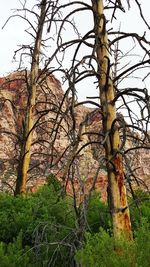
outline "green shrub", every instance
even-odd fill
[[[69,267],[74,266],[74,253],[78,248],[79,242],[77,233],[78,229],[76,219],[74,212],[72,199],[62,195],[60,184],[55,181],[54,177],[50,177],[48,186],[43,186],[38,192],[23,197],[19,196],[15,198],[8,194],[0,194],[0,267],[34,267]],[[111,267],[116,266],[125,267],[146,267],[150,266],[150,236],[149,232],[150,224],[150,201],[140,202],[140,211],[131,204],[131,213],[134,230],[134,242],[129,243],[119,239],[117,244],[111,236],[111,230],[110,217],[107,205],[100,201],[100,197],[98,193],[93,193],[89,204],[89,208],[87,212],[88,232],[86,235],[85,241],[82,247],[77,253],[76,258],[78,262],[82,264],[82,267]],[[138,192],[142,198],[144,193]]]
[[[144,218],[143,217],[141,225],[137,231],[135,233],[135,240],[136,256],[137,266],[140,267],[149,267],[150,265],[150,222],[146,221],[148,220]]]
[[[0,266],[3,267],[19,267],[17,266],[24,267],[39,267],[31,263],[31,255],[30,251],[27,247],[23,249],[22,244],[22,234],[20,231],[20,233],[14,242],[7,245],[3,242],[0,242]]]
[[[114,238],[109,235],[105,230],[101,229],[100,228],[100,232],[93,235],[91,233],[87,233],[85,242],[82,248],[77,252],[76,257],[77,261],[84,267],[150,267],[150,224],[144,219],[142,224],[140,228],[135,232],[135,239],[131,242],[121,239],[117,241],[114,241]]]
[[[8,249],[10,247],[11,251],[16,248],[17,237],[21,231],[22,233],[22,254],[26,246],[31,247],[32,260],[41,267],[47,266],[49,261],[53,258],[52,265],[54,261],[57,266],[62,266],[62,263],[72,261],[71,257],[67,259],[72,252],[72,259],[73,257],[72,248],[70,244],[74,242],[75,238],[74,230],[75,228],[75,220],[72,205],[72,201],[67,197],[59,197],[53,185],[42,187],[37,193],[23,197],[20,196],[16,198],[10,195],[2,194],[0,196],[0,230],[1,252],[1,261],[7,257],[11,260],[11,254]],[[18,253],[16,250],[13,254],[18,258]],[[29,263],[32,263],[31,258]]]
[[[96,192],[93,192],[92,196],[90,200],[89,207],[87,213],[87,219],[91,232],[95,233],[98,232],[99,232],[99,228],[101,227],[106,230],[110,229],[111,228],[111,224],[110,213],[108,207],[108,205],[100,200],[100,194]]]
[[[130,242],[130,243],[126,242],[123,240],[119,240],[118,242],[114,242],[114,240],[107,232],[100,228],[100,232],[93,235],[88,233],[86,236],[86,240],[84,245],[82,249],[77,252],[76,258],[79,263],[84,267],[127,267],[133,266],[134,260],[135,259],[134,252],[134,243]]]
[[[131,220],[132,224],[133,231],[134,231],[138,230],[141,225],[142,225],[143,221],[143,219],[147,221],[150,225],[150,195],[147,193],[142,191],[142,190],[138,190],[134,192],[135,196],[135,199],[131,198],[130,199],[129,201],[130,205]]]

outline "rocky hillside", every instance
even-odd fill
[[[97,109],[92,109],[76,103],[72,109],[70,104],[72,100],[68,95],[63,92],[60,82],[52,74],[39,74],[39,84],[37,90],[35,113],[34,137],[32,148],[30,168],[28,180],[28,187],[30,191],[34,191],[37,187],[45,182],[48,175],[52,173],[62,180],[66,187],[68,192],[72,192],[72,180],[80,198],[90,188],[92,184],[100,191],[103,199],[106,199],[107,178],[105,170],[103,149],[100,144],[102,127],[101,118],[101,112]],[[17,167],[20,155],[20,150],[24,134],[25,116],[28,103],[28,99],[29,93],[27,84],[29,75],[26,71],[15,72],[3,78],[0,78],[0,167],[1,190],[9,189],[13,190],[17,172]],[[131,162],[131,170],[135,170],[134,174],[137,178],[137,185],[140,179],[150,185],[150,151],[142,149],[131,155],[130,164]],[[73,163],[70,167],[69,172],[65,173],[68,162]],[[127,141],[127,146],[132,146],[131,142]],[[90,143],[87,147],[86,143]]]

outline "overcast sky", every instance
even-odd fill
[[[16,69],[19,66],[13,62],[13,52],[17,49],[19,44],[27,43],[27,35],[24,31],[27,25],[19,19],[14,19],[9,22],[2,31],[2,27],[9,16],[13,14],[13,9],[20,7],[19,0],[6,0],[1,2],[0,17],[0,38],[1,42],[0,51],[0,76],[6,75],[8,73]],[[138,33],[142,35],[146,29],[143,22],[139,20],[140,17],[139,12],[136,7],[129,11],[127,16],[120,12],[116,16],[120,17],[121,23],[121,29],[130,32],[138,31]],[[148,19],[150,24],[150,18],[149,14],[150,6],[150,0],[141,0],[142,4],[143,12],[145,15],[146,19]],[[88,25],[90,19],[85,19],[80,15],[80,27],[81,24],[84,29],[85,23]],[[124,49],[128,49],[129,43],[125,43]],[[81,99],[85,93],[83,90],[80,94]],[[30,4],[35,3],[35,0],[29,0]],[[89,95],[93,94],[93,92],[90,93],[89,89]],[[88,4],[91,0],[87,0]],[[130,1],[133,2],[133,0]],[[150,33],[149,34],[150,37]]]

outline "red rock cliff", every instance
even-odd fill
[[[71,173],[74,171],[74,184],[77,189],[79,198],[90,189],[95,179],[96,183],[95,187],[100,191],[103,199],[106,199],[107,193],[107,178],[104,165],[104,155],[102,146],[98,143],[101,139],[100,133],[102,129],[101,118],[101,112],[97,109],[91,109],[81,105],[75,107],[72,114],[68,103],[71,101],[67,96],[64,100],[64,93],[58,80],[52,75],[47,73],[45,76],[41,75],[37,91],[35,113],[35,125],[29,176],[28,187],[33,191],[41,184],[45,182],[45,177],[51,173],[55,174],[60,178],[70,156],[74,139],[77,139],[81,122],[84,124],[84,132],[88,134],[83,135],[79,145],[78,150],[87,143],[93,142],[87,146],[75,157],[73,167],[74,169],[70,174],[69,180],[66,184],[68,192],[72,193],[71,185]],[[23,71],[13,73],[6,77],[0,79],[0,164],[1,186],[4,190],[4,185],[9,184],[13,187],[14,186],[21,143],[23,136],[23,130],[28,97],[29,92],[27,86],[28,73]],[[136,174],[146,181],[150,187],[150,154],[149,150],[138,151],[132,158],[132,165],[137,166]],[[75,131],[72,127],[76,127]]]

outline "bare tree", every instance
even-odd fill
[[[34,13],[38,20],[36,31],[31,23],[30,27],[35,31],[34,43],[34,47],[21,47],[29,49],[32,60],[31,67],[31,71],[27,80],[27,85],[29,96],[25,126],[25,136],[22,147],[20,161],[16,190],[16,194],[25,192],[26,183],[29,166],[32,136],[36,123],[33,119],[33,115],[36,105],[36,90],[37,84],[41,84],[47,73],[62,73],[64,82],[66,85],[66,91],[59,106],[55,111],[55,118],[53,118],[53,126],[49,133],[50,155],[49,165],[52,170],[55,166],[60,167],[58,173],[61,177],[65,188],[71,181],[74,198],[74,204],[80,230],[86,227],[86,210],[89,198],[85,189],[86,183],[79,171],[80,159],[86,148],[94,145],[100,152],[97,167],[93,181],[89,192],[94,188],[99,170],[104,164],[107,170],[109,203],[112,219],[113,231],[116,238],[121,235],[125,235],[128,239],[132,239],[132,233],[125,184],[129,183],[129,187],[131,187],[131,178],[136,178],[135,171],[130,164],[129,156],[136,149],[149,148],[149,137],[148,133],[149,115],[149,96],[147,88],[131,87],[126,81],[126,88],[121,87],[126,78],[128,78],[142,69],[146,70],[143,80],[147,79],[149,74],[147,70],[150,62],[149,55],[149,43],[144,33],[141,37],[138,33],[129,33],[119,30],[107,29],[108,25],[113,25],[113,21],[117,18],[118,11],[122,12],[126,15],[129,8],[132,8],[130,1],[104,1],[100,0],[86,1],[47,1],[40,1],[38,7],[41,11],[41,15]],[[91,104],[101,115],[102,127],[96,132],[88,130],[86,116],[78,124],[77,119],[77,110],[81,104]],[[143,58],[132,63],[121,63],[125,56],[130,55],[130,50],[126,55],[121,49],[119,42],[132,39],[136,47],[139,46]],[[99,95],[95,98],[100,102],[97,103],[94,96],[79,104],[76,91],[80,84],[84,86],[82,82],[92,81],[99,91]],[[40,55],[42,56],[41,49],[44,39],[49,42],[52,40],[47,38],[48,34],[52,32],[52,23],[56,28],[54,39],[56,41],[51,53],[42,58],[42,70],[40,76],[38,72],[40,63],[39,60]],[[79,31],[77,14],[87,14],[91,19],[91,29],[86,29],[82,35]],[[61,131],[66,134],[67,142],[61,153],[59,153],[55,150],[57,141]],[[84,204],[80,206],[77,192],[78,188],[75,183],[77,179],[83,194],[82,200]],[[134,1],[138,8],[142,19],[148,29],[150,28],[142,12],[141,6],[137,0]],[[70,34],[64,35],[65,27],[71,27],[73,34],[73,39]],[[135,102],[139,112],[138,116],[134,111],[132,107]],[[125,118],[121,115],[116,115],[124,109]],[[46,29],[44,37],[42,40],[42,34],[43,28]],[[127,147],[128,141],[132,143],[130,148]],[[27,11],[24,5],[22,10]],[[68,127],[64,127],[64,121]],[[108,17],[105,17],[105,10]],[[113,55],[115,49],[115,59]],[[112,76],[111,72],[116,74]]]
[[[32,57],[31,68],[28,85],[28,92],[29,96],[28,101],[29,101],[26,113],[26,116],[24,130],[24,138],[21,151],[21,156],[18,171],[15,194],[25,193],[26,191],[27,175],[29,169],[30,159],[30,152],[31,148],[33,131],[32,131],[34,124],[34,116],[36,100],[36,96],[37,82],[39,74],[39,63],[41,51],[42,34],[45,20],[46,16],[47,9],[46,4],[47,6],[47,0],[43,0],[40,4],[41,13],[38,19],[38,24],[36,32],[35,43],[33,48]]]
[[[120,140],[118,127],[116,125],[117,120],[116,111],[116,107],[114,101],[115,94],[113,82],[111,78],[110,70],[109,47],[106,26],[106,19],[104,15],[104,9],[102,1],[97,1],[97,3],[93,4],[95,24],[96,44],[96,50],[98,69],[98,75],[100,94],[100,99],[102,108],[103,116],[103,127],[104,133],[106,140],[104,144],[106,156],[106,163],[108,174],[108,180],[110,203],[110,207],[112,215],[113,226],[114,236],[116,237],[123,233],[126,236],[130,239],[132,238],[131,225],[129,214],[129,210],[127,206],[127,200],[126,191],[124,183],[124,179],[123,160],[122,156],[120,152]]]
[[[87,78],[91,77],[95,77],[98,83],[100,104],[99,109],[102,115],[103,127],[102,139],[99,143],[100,146],[104,145],[105,153],[104,158],[107,170],[108,178],[108,190],[110,209],[112,216],[113,231],[116,238],[121,235],[125,235],[128,239],[132,239],[132,233],[125,184],[125,177],[128,177],[128,181],[130,185],[131,178],[135,177],[134,170],[130,167],[129,160],[127,160],[127,155],[130,149],[126,149],[128,141],[132,139],[132,146],[131,150],[143,148],[149,148],[149,136],[147,132],[149,121],[149,101],[148,90],[141,88],[128,86],[124,89],[119,88],[119,83],[140,69],[146,69],[149,64],[149,43],[146,38],[145,35],[141,36],[136,33],[127,33],[119,31],[114,31],[113,29],[108,32],[106,28],[107,24],[107,19],[104,14],[104,10],[113,10],[110,18],[111,24],[116,17],[115,13],[119,10],[124,13],[127,12],[121,1],[106,1],[104,8],[103,1],[92,1],[92,5],[82,2],[70,2],[63,7],[78,6],[78,8],[74,8],[67,16],[67,19],[77,12],[91,11],[94,16],[94,23],[93,28],[79,38],[63,43],[62,35],[58,37],[58,43],[65,53],[70,46],[75,46],[75,51],[72,59],[72,63],[65,77],[69,82],[69,90],[72,95],[72,100],[70,108],[73,122],[72,135],[75,144],[66,169],[65,170],[65,176],[70,173],[71,167],[77,155],[81,152],[83,147],[78,144],[78,137],[73,132],[76,132],[75,119],[75,113],[76,107],[75,103],[76,95],[76,88],[78,84]],[[113,47],[119,40],[132,38],[136,44],[141,48],[141,53],[144,53],[142,61],[131,64],[126,64],[117,72],[114,78],[111,74],[114,65],[112,56],[110,56],[113,51]],[[122,116],[117,116],[116,109],[119,113],[118,100],[121,100],[120,110],[125,107],[127,120],[124,120]],[[136,102],[140,112],[138,117],[134,112],[131,106],[132,102]],[[143,21],[148,26],[138,1],[134,1],[138,7]],[[88,54],[84,53],[86,46],[90,51]],[[130,8],[130,1],[126,1],[127,8]],[[108,36],[115,36],[113,40],[108,40]],[[124,162],[126,166],[126,172],[131,175],[125,175]],[[83,54],[83,58],[80,60],[80,50]],[[83,130],[82,135],[87,134]],[[137,138],[137,132],[141,133]],[[116,53],[119,53],[119,48]],[[82,46],[84,47],[82,51]]]
[[[20,72],[20,77],[8,77],[8,80],[4,82],[4,87],[16,81],[16,84],[19,88],[19,81],[22,81],[25,88],[27,101],[23,105],[23,110],[16,110],[16,113],[19,112],[18,119],[16,117],[16,131],[17,143],[19,140],[19,145],[18,150],[19,154],[17,172],[15,195],[25,193],[28,179],[28,175],[31,170],[37,168],[48,158],[53,158],[50,151],[52,146],[53,141],[48,141],[53,139],[55,129],[46,129],[46,125],[52,125],[55,119],[51,118],[47,119],[46,117],[48,113],[53,113],[54,116],[59,109],[58,103],[60,102],[57,96],[53,94],[51,88],[48,86],[54,86],[56,82],[58,91],[60,86],[56,78],[52,75],[53,71],[49,71],[48,67],[52,60],[46,58],[44,59],[44,51],[47,48],[46,43],[54,35],[57,28],[56,21],[59,23],[60,14],[54,12],[57,7],[58,1],[51,2],[51,1],[44,0],[35,5],[32,10],[28,9],[26,0],[22,5],[22,8],[17,10],[17,14],[11,16],[6,23],[11,19],[18,17],[26,21],[30,28],[26,30],[33,40],[33,44],[29,45],[22,45],[15,53],[14,58],[19,54],[20,58],[19,63],[19,72],[24,66],[24,58],[28,57],[31,62],[30,71],[24,70]],[[37,154],[41,156],[40,163],[35,166],[31,166],[31,157],[35,159]],[[33,136],[35,132],[35,128],[38,133],[39,138],[36,140]],[[56,60],[57,60],[56,56],[59,49],[57,48],[52,56]],[[30,20],[30,14],[36,18],[36,22]],[[50,38],[45,36],[45,30],[50,33]],[[43,129],[44,134],[44,138],[39,136]],[[4,128],[1,132],[7,132]],[[18,134],[18,129],[22,130]],[[52,28],[52,34],[50,31],[51,26]],[[6,134],[13,135],[11,132]],[[53,23],[56,26],[52,27]],[[12,106],[15,106],[12,101]],[[23,113],[23,118],[20,112]],[[60,115],[55,117],[60,118]],[[18,124],[21,119],[21,124]],[[49,160],[49,165],[52,160]],[[35,149],[36,145],[39,147]],[[43,70],[39,68],[43,68]]]

